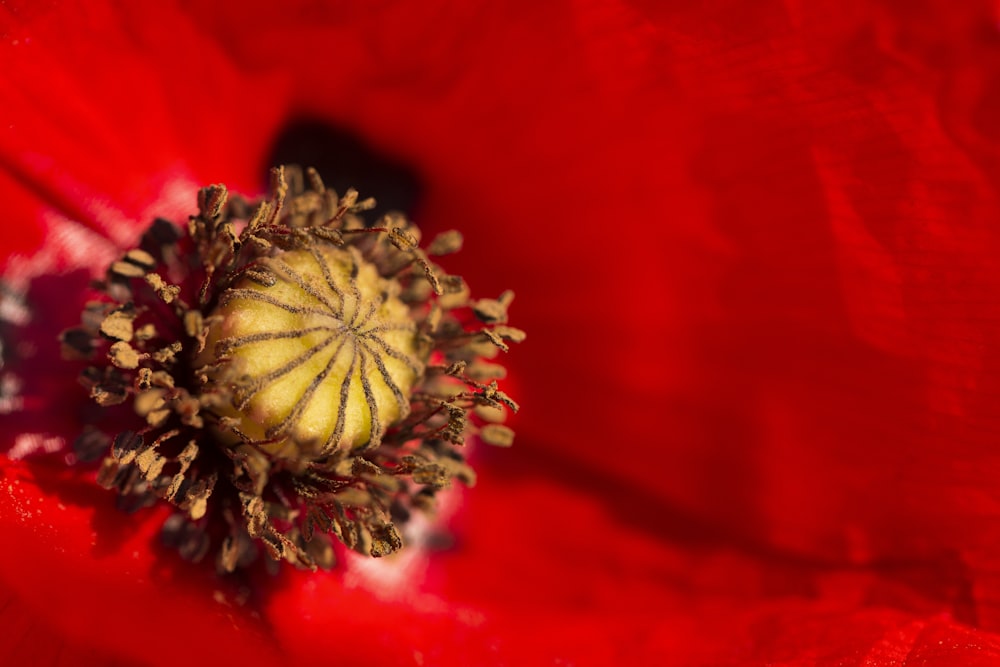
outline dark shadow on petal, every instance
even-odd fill
[[[377,208],[369,214],[369,221],[388,211],[400,211],[412,216],[422,195],[423,183],[414,169],[381,152],[350,132],[316,120],[300,119],[289,122],[274,142],[265,169],[282,164],[296,164],[317,169],[327,187],[331,187],[341,194],[353,186],[363,198],[376,197]]]

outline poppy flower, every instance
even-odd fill
[[[1000,216],[1000,15],[995,4],[933,2],[571,2],[515,13],[508,7],[399,2],[337,7],[298,1],[262,8],[177,1],[153,5],[8,3],[0,11],[0,186],[7,222],[2,247],[6,278],[16,285],[31,273],[30,317],[5,338],[6,368],[22,385],[2,423],[0,657],[21,664],[327,663],[360,664],[592,664],[971,665],[1000,661],[996,422]],[[182,561],[158,544],[163,509],[123,515],[110,494],[62,463],[86,399],[58,355],[56,333],[78,321],[85,282],[129,246],[155,216],[181,220],[193,212],[197,187],[218,181],[247,194],[261,193],[266,168],[287,158],[309,164],[328,160],[349,175],[364,173],[357,147],[332,139],[345,131],[383,157],[373,188],[421,195],[411,214],[428,230],[462,228],[467,245],[448,265],[484,295],[514,288],[513,317],[531,336],[510,358],[511,392],[525,405],[514,450],[478,452],[479,485],[454,495],[445,544],[406,551],[393,561],[354,561],[329,573],[254,574],[236,584]]]

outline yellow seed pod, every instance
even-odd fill
[[[236,430],[267,453],[280,458],[313,459],[378,444],[386,427],[408,413],[410,391],[424,368],[409,307],[398,298],[399,285],[383,276],[357,252],[319,243],[304,249],[285,251],[262,260],[222,295],[206,345],[218,369],[213,378],[222,395],[229,398],[219,411],[236,422]]]

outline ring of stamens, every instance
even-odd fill
[[[73,445],[79,462],[102,460],[97,483],[118,490],[124,507],[139,508],[163,499],[179,510],[163,527],[164,540],[194,561],[213,551],[219,571],[232,571],[253,561],[261,544],[272,558],[311,568],[332,566],[331,537],[360,552],[379,557],[401,548],[403,537],[397,529],[415,511],[431,510],[435,494],[457,480],[472,486],[475,477],[460,448],[470,432],[491,445],[510,446],[514,433],[497,422],[519,407],[496,386],[503,367],[488,361],[525,336],[505,322],[512,293],[473,302],[462,279],[444,274],[429,258],[458,250],[459,234],[447,231],[421,250],[418,229],[400,216],[385,216],[379,226],[366,226],[357,214],[370,206],[350,190],[343,198],[325,188],[315,171],[274,170],[271,197],[254,206],[216,185],[199,191],[199,214],[190,219],[186,232],[166,221],[154,222],[138,247],[112,264],[99,288],[104,298],[87,304],[80,327],[63,332],[65,358],[89,362],[79,377],[100,409]]]

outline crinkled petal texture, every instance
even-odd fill
[[[225,582],[173,560],[156,546],[157,513],[125,517],[106,494],[47,458],[2,461],[0,578],[5,658],[59,665],[99,660],[133,663],[550,664],[976,665],[1000,662],[1000,427],[1000,128],[1000,35],[996,5],[985,2],[638,2],[593,0],[515,9],[494,3],[283,3],[279,9],[221,3],[15,4],[0,13],[0,185],[9,222],[2,250],[10,273],[84,266],[129,241],[152,215],[185,213],[194,185],[220,181],[253,192],[278,127],[292,118],[309,117],[351,129],[417,169],[427,187],[418,223],[466,232],[466,251],[451,262],[482,295],[514,287],[516,320],[531,336],[511,357],[513,393],[526,405],[515,450],[480,457],[480,487],[462,495],[448,550],[347,567],[345,572]],[[28,432],[40,443],[72,437],[75,411],[85,407],[53,363],[55,341],[39,336],[27,412],[2,424],[6,447]],[[45,312],[43,323],[76,315]]]

